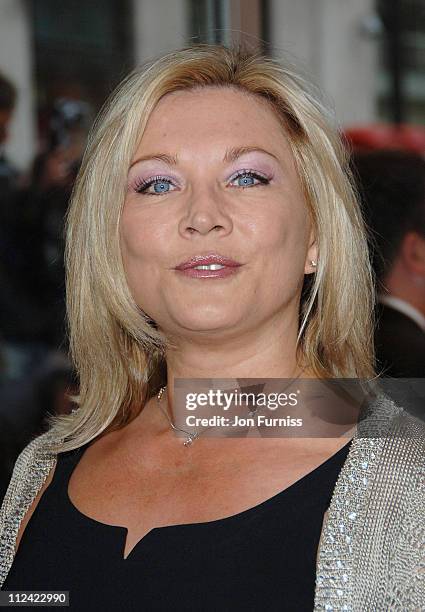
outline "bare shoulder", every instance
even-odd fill
[[[45,491],[50,484],[53,478],[56,467],[55,464],[50,471],[43,485],[30,506],[20,524],[18,532],[17,537],[15,548],[15,554],[19,547],[20,542],[26,527],[38,504]]]

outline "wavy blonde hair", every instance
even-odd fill
[[[171,92],[211,86],[233,87],[266,99],[280,120],[291,147],[310,213],[316,230],[319,252],[317,273],[306,276],[301,299],[298,348],[318,377],[365,378],[374,376],[372,334],[373,284],[364,225],[348,167],[348,154],[329,112],[309,83],[291,68],[255,52],[210,45],[197,45],[172,52],[133,72],[124,80],[103,108],[93,127],[73,194],[66,222],[67,239],[66,243],[67,307],[71,356],[79,377],[79,395],[73,398],[80,408],[68,415],[50,417],[50,426],[62,441],[61,452],[79,447],[104,432],[121,428],[138,415],[146,402],[164,381],[167,339],[136,305],[126,281],[120,249],[119,222],[125,196],[128,169],[151,113],[161,98]]]

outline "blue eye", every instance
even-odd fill
[[[171,180],[164,177],[159,176],[148,180],[143,180],[135,185],[135,192],[148,195],[159,195],[170,192],[170,188],[172,184]],[[153,186],[153,191],[149,190]]]
[[[244,176],[239,176],[237,180],[238,180],[239,187],[240,186],[249,186],[255,184],[254,179],[254,177],[246,175]]]
[[[158,193],[163,193],[168,191],[170,187],[170,183],[162,180],[157,182],[153,183],[153,187],[155,192]]]
[[[236,186],[241,188],[250,187],[256,186],[260,184],[267,184],[270,182],[268,178],[253,171],[241,170],[236,176],[232,178],[230,182],[238,181],[237,182]]]

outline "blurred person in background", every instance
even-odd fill
[[[85,144],[89,118],[89,107],[83,102],[59,98],[55,103],[49,119],[46,150],[39,154],[34,162],[30,180],[25,188],[10,190],[7,203],[8,221],[3,225],[2,258],[1,330],[3,338],[3,367],[0,382],[0,416],[8,433],[9,444],[0,446],[0,498],[10,477],[14,461],[31,437],[43,431],[45,417],[49,414],[63,414],[71,409],[68,397],[68,388],[75,384],[74,375],[67,356],[67,341],[65,325],[65,299],[63,254],[64,246],[63,227],[66,210]]]
[[[0,240],[0,271],[2,286],[0,301],[0,335],[2,339],[3,357],[2,379],[6,381],[20,381],[31,375],[35,368],[48,358],[50,353],[60,350],[66,354],[67,346],[65,323],[65,301],[63,251],[64,247],[63,226],[69,199],[85,145],[88,126],[88,111],[84,102],[61,99],[56,101],[50,118],[46,149],[37,156],[25,187],[9,189],[2,202],[3,215]]]
[[[54,102],[49,118],[46,139],[46,148],[35,158],[30,184],[21,196],[21,207],[26,213],[31,228],[32,242],[38,244],[33,275],[37,280],[37,286],[34,290],[38,296],[40,305],[45,315],[45,325],[42,338],[50,350],[60,350],[67,353],[67,338],[65,326],[64,238],[64,221],[69,200],[85,146],[90,120],[90,107],[84,101],[61,98]],[[28,245],[28,251],[33,249]]]
[[[5,77],[0,74],[0,284],[1,288],[0,297],[0,342],[1,360],[0,381],[19,378],[27,352],[20,342],[27,339],[31,328],[37,325],[33,318],[33,311],[29,305],[29,293],[25,288],[24,260],[22,248],[25,238],[17,204],[18,184],[18,173],[6,156],[5,151],[10,123],[16,103],[17,95],[15,86]]]
[[[384,375],[399,378],[425,378],[425,160],[418,154],[404,151],[378,150],[373,152],[354,154],[353,163],[358,180],[365,217],[371,231],[372,258],[377,281],[378,304],[375,336],[376,366]]]
[[[22,383],[25,384],[35,367],[44,361],[49,351],[47,339],[52,322],[43,302],[43,297],[46,293],[43,271],[45,267],[42,256],[43,234],[35,211],[37,200],[34,182],[30,180],[27,188],[22,187],[24,181],[18,181],[17,173],[13,170],[3,154],[1,165],[0,196],[0,280],[1,284],[0,303],[0,330],[2,361],[0,380],[1,385],[18,384],[17,391]],[[1,135],[3,147],[7,137],[7,127],[16,99],[16,91],[9,81],[0,79],[0,101],[5,110],[0,114],[2,119]]]

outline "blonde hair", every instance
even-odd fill
[[[374,376],[372,339],[373,285],[364,226],[348,169],[348,154],[329,113],[307,82],[292,69],[257,53],[211,45],[198,45],[170,53],[129,75],[105,105],[92,130],[67,216],[66,268],[67,280],[67,306],[71,355],[79,377],[79,395],[74,399],[81,408],[68,415],[50,417],[50,425],[62,442],[61,452],[79,447],[104,432],[121,428],[133,419],[164,380],[167,339],[137,306],[127,285],[120,251],[119,222],[125,194],[128,169],[149,117],[159,100],[173,91],[213,86],[234,87],[267,100],[280,119],[290,144],[316,232],[319,254],[316,274],[306,276],[301,301],[298,343],[305,360],[319,377],[365,378]]]

